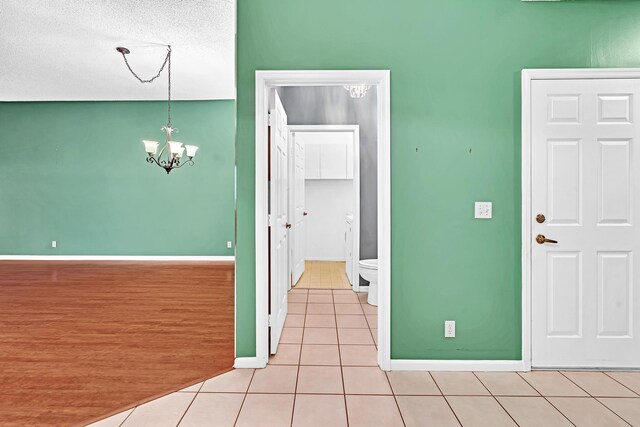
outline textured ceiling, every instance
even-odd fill
[[[132,51],[128,58],[133,69],[144,79],[156,74],[166,55],[166,44],[172,44],[172,94],[174,99],[235,99],[235,0],[0,0],[0,101],[107,100],[145,100],[166,99],[167,85],[166,71],[152,84],[140,84],[127,70],[121,55],[114,50],[118,46],[126,46]]]

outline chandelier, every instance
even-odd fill
[[[363,98],[371,87],[370,85],[360,84],[356,84],[358,85],[345,85],[344,88],[345,89],[349,92],[351,98]]]
[[[171,117],[171,46],[167,45],[167,54],[163,63],[158,72],[154,77],[145,80],[139,77],[133,70],[129,64],[126,55],[130,53],[129,49],[125,47],[117,47],[116,50],[121,54],[128,69],[135,78],[142,83],[150,83],[160,76],[166,65],[168,70],[168,120],[166,125],[160,129],[166,134],[164,145],[158,154],[159,141],[143,140],[144,146],[147,154],[146,163],[154,163],[164,169],[168,175],[174,169],[180,168],[186,164],[194,165],[193,159],[199,147],[192,145],[184,145],[183,143],[171,140],[172,133],[179,131],[172,126]],[[186,156],[187,160],[182,157]]]

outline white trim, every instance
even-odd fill
[[[391,224],[391,204],[390,193],[391,189],[390,128],[390,70],[341,70],[337,71],[287,70],[262,71],[257,70],[255,76],[255,213],[256,271],[256,356],[262,362],[268,361],[268,274],[267,217],[268,213],[267,198],[267,161],[268,157],[266,138],[268,103],[268,89],[278,86],[339,86],[347,84],[368,84],[376,87],[378,96],[378,238],[379,278],[378,333],[379,337],[378,356],[378,363],[383,370],[390,370],[390,348]]]
[[[523,361],[515,360],[420,360],[403,360],[395,359],[391,361],[391,370],[398,371],[528,371],[530,370]]]
[[[640,69],[636,68],[623,69],[607,68],[592,68],[590,69],[523,69],[521,73],[522,101],[522,213],[522,300],[522,357],[526,370],[532,370],[532,344],[531,329],[532,325],[531,276],[532,265],[531,260],[531,244],[532,240],[531,227],[531,95],[531,85],[533,80],[593,79],[640,79]]]
[[[266,367],[266,361],[262,360],[257,357],[236,357],[234,363],[233,367],[236,369],[260,369]]]
[[[105,261],[171,261],[194,262],[229,261],[234,261],[236,256],[111,256],[89,255],[0,255],[0,261],[10,260],[15,261]]]
[[[353,239],[352,248],[354,261],[352,266],[353,290],[360,293],[359,278],[360,240],[360,138],[359,125],[288,125],[290,134],[294,132],[349,132],[353,133],[354,142],[353,151],[353,177],[352,181],[354,194],[354,200],[352,229]],[[345,258],[327,257],[328,258],[316,257],[306,259],[309,261],[345,261]]]

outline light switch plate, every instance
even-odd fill
[[[232,243],[231,241],[227,241],[226,246],[229,249],[233,248],[232,247]]]
[[[52,240],[51,243],[51,247],[53,248],[57,248],[57,242],[56,240]]]
[[[475,218],[480,219],[488,219],[492,218],[492,202],[475,202]]]
[[[455,321],[453,320],[446,320],[445,323],[445,338],[454,338],[456,333],[455,328],[456,330]]]

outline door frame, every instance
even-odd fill
[[[353,177],[352,181],[354,194],[353,221],[353,240],[352,247],[354,262],[352,268],[353,283],[352,284],[353,290],[357,292],[364,291],[360,289],[359,279],[360,241],[360,153],[360,140],[359,125],[288,125],[291,142],[291,135],[295,132],[348,132],[353,134],[354,141],[353,152]]]
[[[268,165],[267,141],[269,89],[281,86],[338,86],[354,84],[367,84],[377,89],[378,149],[378,265],[379,283],[378,328],[378,363],[382,370],[390,370],[391,241],[391,191],[390,114],[390,70],[255,70],[255,181],[256,309],[256,367],[265,367],[269,357],[268,340],[268,185],[267,175]]]
[[[532,250],[531,185],[532,180],[531,173],[531,122],[532,82],[536,80],[565,80],[588,79],[640,79],[640,69],[634,68],[625,69],[611,68],[595,68],[593,69],[523,69],[521,73],[522,97],[522,142],[521,151],[522,161],[521,165],[522,197],[522,299],[522,357],[526,370],[532,370],[532,262],[531,258]]]

